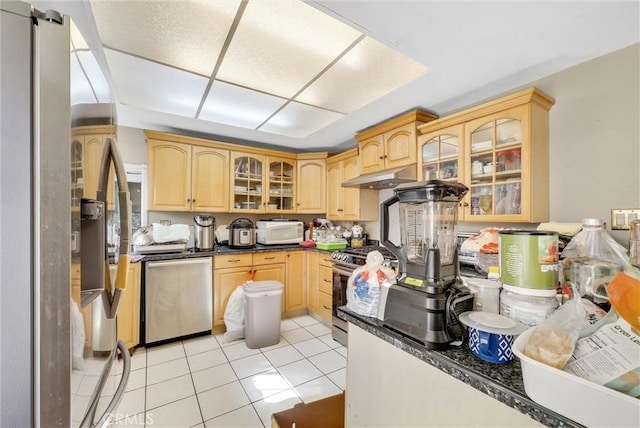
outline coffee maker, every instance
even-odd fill
[[[387,297],[384,318],[384,326],[396,331],[430,349],[444,349],[464,339],[464,328],[457,318],[459,314],[473,309],[473,296],[463,284],[459,276],[458,252],[456,243],[457,231],[457,215],[459,203],[469,189],[460,183],[435,180],[403,184],[394,189],[395,195],[381,204],[381,231],[382,243],[398,258],[399,266],[397,284],[390,287]],[[398,202],[401,246],[397,246],[389,240],[389,208]]]

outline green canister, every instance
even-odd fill
[[[555,294],[559,279],[558,246],[558,232],[511,230],[499,232],[500,274],[500,279],[502,283],[515,288],[522,294],[538,296],[549,296]]]

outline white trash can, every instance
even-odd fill
[[[282,303],[282,297],[284,285],[277,281],[255,281],[247,282],[243,287],[246,301],[244,331],[245,335],[245,342],[247,347],[253,349],[274,345],[280,342],[280,330]]]

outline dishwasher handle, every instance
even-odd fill
[[[184,266],[190,264],[206,264],[211,262],[211,257],[204,257],[202,258],[184,259],[169,261],[147,262],[146,266],[149,268],[162,267],[180,265]]]

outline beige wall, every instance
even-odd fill
[[[564,222],[580,222],[582,218],[595,217],[603,219],[609,224],[611,208],[640,208],[640,43],[595,59],[530,83],[521,88],[536,86],[557,100],[550,112],[550,220]],[[143,131],[135,128],[119,127],[118,134],[125,162],[146,163],[146,145]],[[628,246],[628,231],[612,231],[613,236],[624,245]],[[364,225],[374,239],[379,235],[377,222],[369,222]],[[461,224],[461,230],[476,230],[487,225]],[[381,201],[391,194],[381,192]],[[533,228],[537,225],[519,225]]]
[[[586,217],[602,218],[610,225],[612,208],[640,208],[640,43],[632,46],[549,76],[532,84],[555,98],[556,102],[550,113],[550,208],[551,220],[574,222]],[[628,231],[613,231],[614,235],[618,241],[628,244]]]

